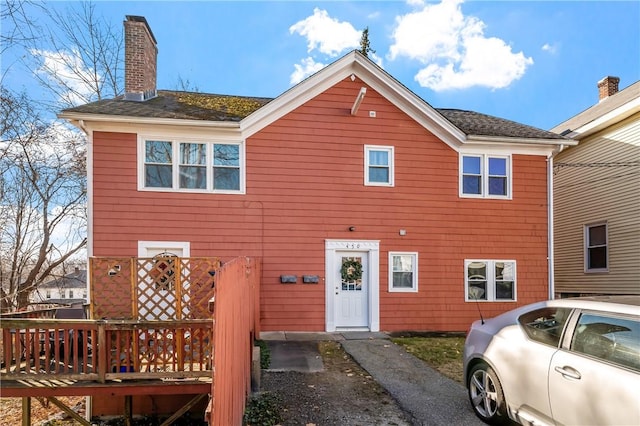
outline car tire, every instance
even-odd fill
[[[468,395],[473,409],[476,415],[485,422],[494,425],[502,425],[506,424],[508,420],[505,400],[503,391],[499,380],[494,370],[485,363],[479,363],[472,368],[467,379],[467,383]]]

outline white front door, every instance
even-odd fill
[[[325,240],[325,264],[326,326],[325,331],[332,332],[339,330],[359,330],[380,331],[379,307],[379,241],[371,240]]]
[[[335,292],[336,300],[336,328],[368,328],[369,308],[368,304],[370,287],[368,280],[368,252],[336,252],[337,262],[334,263],[338,266],[334,271]]]

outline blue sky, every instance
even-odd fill
[[[276,97],[312,71],[330,63],[359,46],[360,32],[368,26],[371,46],[377,52],[370,56],[394,77],[434,107],[468,109],[548,129],[598,102],[597,81],[608,75],[619,76],[621,89],[640,79],[640,2],[584,1],[428,1],[342,1],[324,2],[302,1],[242,1],[156,2],[96,1],[96,11],[120,28],[126,14],[145,16],[158,42],[158,88],[176,89],[180,77],[204,92],[237,95]],[[28,75],[12,76],[10,68],[3,84],[29,87]],[[64,9],[69,2],[50,2],[48,7]]]

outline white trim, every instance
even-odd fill
[[[175,134],[139,133],[137,136],[137,181],[138,191],[184,193],[197,193],[242,195],[246,194],[246,145],[244,140],[227,140],[209,136],[191,136],[187,137]],[[144,187],[145,168],[145,142],[150,140],[157,141],[164,141],[172,143],[172,188],[168,188]],[[179,188],[179,143],[189,143],[206,144],[206,174],[207,178],[206,189],[184,188]],[[238,145],[240,158],[239,163],[240,172],[239,181],[240,190],[221,190],[212,188],[213,176],[213,146],[217,144],[230,145]]]
[[[138,241],[138,257],[148,257],[148,249],[154,249],[171,252],[173,250],[177,249],[182,251],[182,257],[190,257],[190,242],[162,241]]]
[[[364,145],[364,186],[373,186],[394,187],[394,175],[395,171],[394,162],[394,146]],[[372,151],[382,151],[388,153],[388,158],[389,182],[371,182],[369,178],[369,171],[370,167],[369,160],[369,153]]]
[[[608,221],[596,221],[598,222],[589,223],[584,225],[583,244],[584,269],[584,273],[590,274],[597,273],[609,273],[609,240],[608,236],[609,232],[608,227]],[[606,260],[606,268],[589,268],[589,258],[588,254],[589,248],[589,229],[598,226],[605,226],[605,238]]]
[[[639,111],[640,111],[640,97],[636,97],[625,104],[618,107],[613,110],[608,112],[572,131],[568,136],[580,140],[584,139],[588,136],[613,125],[629,117]],[[560,125],[555,128],[560,127],[563,123]]]
[[[464,259],[464,272],[465,302],[517,302],[517,262],[512,259]],[[513,263],[513,299],[496,299],[495,291],[496,287],[495,263]],[[468,269],[468,265],[475,262],[485,263],[487,269],[485,278],[487,291],[486,299],[479,299],[471,298],[469,294]]]
[[[391,250],[388,254],[388,292],[418,292],[418,252],[391,252]],[[397,288],[393,287],[393,256],[412,256],[412,288]]]
[[[332,240],[326,239],[325,245],[325,331],[330,332],[336,332],[334,300],[335,300],[333,276],[338,265],[336,265],[336,251],[368,252],[368,258],[369,296],[368,325],[369,331],[376,332],[380,330],[379,293],[379,270],[380,242],[376,240]]]

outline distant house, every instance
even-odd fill
[[[619,77],[607,77],[598,82],[600,102],[553,128],[553,131],[579,141],[578,146],[568,147],[555,157],[554,194],[555,293],[561,296],[603,294],[640,294],[640,161],[640,81],[618,92]]]
[[[261,295],[261,329],[265,331],[406,330],[465,330],[478,316],[477,300],[488,317],[549,296],[550,220],[550,156],[561,147],[576,143],[568,137],[473,111],[434,108],[361,53],[351,52],[274,99],[156,90],[156,41],[145,18],[129,16],[125,22],[126,84],[124,96],[64,110],[60,115],[88,133],[89,255],[110,257],[219,257],[254,256],[262,258]]]
[[[31,295],[31,303],[57,304],[87,304],[87,271],[76,267],[74,271],[59,278],[54,279],[40,285]]]

